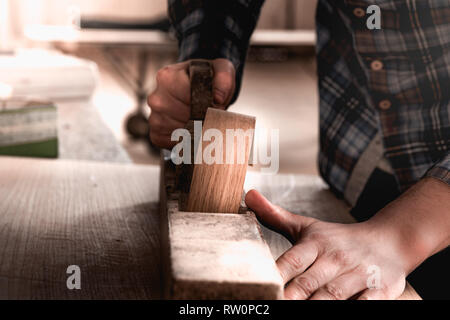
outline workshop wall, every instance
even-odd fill
[[[16,0],[10,2],[10,10],[11,20],[13,24],[11,28],[17,38],[21,36],[24,24],[54,24],[59,25],[68,23],[70,14],[68,9],[72,7],[78,8],[84,15],[113,17],[125,19],[151,19],[166,14],[167,8],[167,0],[94,0]],[[314,23],[315,11],[317,0],[267,0],[259,22],[258,28],[265,29],[314,29]]]

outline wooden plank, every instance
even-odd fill
[[[0,158],[0,299],[159,299],[161,291],[160,287],[158,191],[158,167],[153,167],[85,162],[54,161],[16,158]],[[66,283],[68,277],[67,268],[71,265],[78,265],[81,269],[81,290],[68,290]]]
[[[193,212],[238,213],[242,197],[244,181],[246,175],[255,126],[255,118],[230,112],[209,108],[203,126],[202,138],[208,130],[213,129],[220,133],[223,139],[218,143],[219,137],[215,137],[213,142],[204,142],[200,151],[202,155],[211,153],[206,151],[214,142],[218,147],[214,152],[216,158],[214,163],[206,163],[205,157],[201,164],[195,164],[187,204],[186,211]],[[232,136],[230,144],[228,144],[227,130],[243,130],[235,136]],[[218,154],[220,149],[223,155]],[[249,133],[248,137],[245,133]]]
[[[165,269],[161,266],[160,258],[158,196],[159,167],[151,167],[85,162],[55,161],[0,157],[0,299],[157,299],[161,297],[161,286],[160,271]],[[302,214],[328,221],[349,223],[353,221],[346,206],[331,194],[319,177],[294,175],[260,175],[254,172],[248,172],[245,189],[257,188],[273,202],[295,213]],[[265,237],[275,259],[290,246],[289,242],[277,234],[262,228]],[[73,264],[80,265],[82,273],[82,290],[72,292],[66,288],[67,267]],[[401,299],[421,299],[409,285]],[[167,250],[163,250],[163,254],[169,254]]]
[[[162,268],[164,272],[164,297],[172,299],[277,299],[282,297],[282,280],[278,272],[273,258],[267,245],[263,239],[259,226],[253,213],[235,214],[184,212],[179,210],[179,192],[175,190],[175,168],[168,157],[162,161],[161,184],[161,244]]]
[[[110,128],[106,125],[95,106],[90,101],[65,101],[57,103],[58,115],[58,130],[59,152],[59,159],[72,160],[80,160],[104,162],[125,163],[130,163],[132,162],[126,151],[115,137]]]

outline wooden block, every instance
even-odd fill
[[[180,208],[185,211],[193,212],[238,213],[243,190],[244,183],[255,126],[255,118],[211,108],[213,104],[213,79],[214,71],[210,62],[205,60],[195,60],[190,63],[189,72],[191,88],[191,110],[190,119],[185,128],[191,133],[191,161],[194,162],[194,151],[200,154],[201,164],[181,164],[176,171],[176,186],[181,192],[179,198]],[[221,135],[220,143],[214,151],[217,161],[211,165],[203,156],[205,151],[217,144],[217,137],[210,138],[214,141],[200,143],[198,149],[194,150],[195,145],[194,140],[203,139],[206,132],[210,131],[213,129]],[[203,129],[201,133],[197,133],[198,137],[194,134],[194,121],[202,121]],[[228,139],[228,130],[240,130],[242,140],[233,136]],[[251,129],[249,137],[244,136]],[[223,154],[218,154],[219,150]]]
[[[187,212],[179,211],[178,201],[179,192],[175,190],[175,171],[172,163],[166,158],[162,165],[161,180],[161,227],[162,269],[164,273],[164,297],[172,299],[277,299],[282,298],[283,286],[281,277],[278,272],[273,258],[267,245],[263,239],[258,223],[253,213],[248,211],[244,214],[231,214]]]
[[[222,150],[222,157],[216,153],[216,161],[221,160],[221,163],[206,164],[204,158],[201,164],[194,165],[191,185],[187,203],[186,211],[195,212],[232,213],[238,213],[242,196],[244,183],[247,170],[250,151],[252,144],[255,125],[255,118],[230,112],[209,108],[203,126],[203,131],[202,136],[208,130],[216,128],[223,138],[218,147]],[[226,131],[229,130],[242,130],[239,134],[240,138],[233,137],[229,140]],[[202,154],[213,143],[217,143],[217,141],[207,143],[203,141]],[[230,145],[226,141],[231,140]],[[246,132],[250,134],[245,135]]]

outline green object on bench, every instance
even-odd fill
[[[55,105],[48,102],[28,101],[16,99],[0,102],[0,155],[11,156],[49,158],[58,158],[57,118],[57,109]]]
[[[58,139],[53,139],[48,141],[31,143],[19,145],[15,145],[0,147],[0,155],[9,156],[31,157],[50,158],[56,158],[58,155]]]

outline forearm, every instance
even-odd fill
[[[408,274],[429,257],[450,245],[450,186],[447,184],[437,179],[428,177],[422,180],[382,210],[370,220],[367,223],[384,234],[383,240],[393,241],[394,243],[404,255],[398,258],[403,259],[404,269]]]

